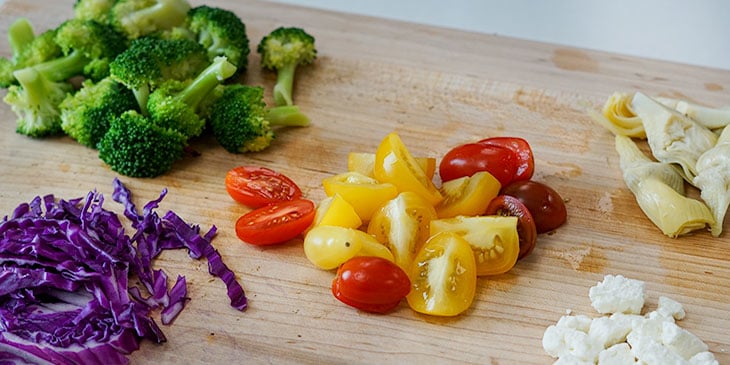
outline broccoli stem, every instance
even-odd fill
[[[31,24],[27,18],[19,18],[11,24],[8,30],[8,40],[12,51],[13,57],[17,57],[24,46],[31,43],[35,37],[35,35]]]
[[[158,0],[155,5],[145,8],[137,10],[120,19],[120,22],[125,29],[134,29],[140,24],[152,24],[156,25],[158,29],[168,29],[181,24],[184,20],[190,7],[187,1],[173,0]]]
[[[278,125],[279,126],[308,126],[310,122],[309,118],[299,110],[298,106],[294,105],[286,105],[282,106],[278,106],[270,108],[267,110],[265,118],[272,126]]]
[[[74,76],[82,74],[84,68],[91,60],[81,52],[73,49],[68,55],[38,64],[33,66],[36,70],[38,72],[50,81],[64,81]]]
[[[282,106],[286,105],[289,106],[293,104],[292,99],[292,95],[294,76],[297,65],[295,62],[290,64],[287,64],[277,70],[277,80],[273,90],[275,105],[278,106]]]
[[[143,116],[148,116],[149,114],[147,107],[147,103],[150,93],[150,88],[148,84],[144,84],[140,86],[132,89],[133,94],[139,105],[140,110]]]
[[[178,94],[179,98],[193,109],[197,109],[197,107],[204,98],[216,87],[224,80],[232,76],[236,71],[236,67],[232,64],[224,57],[214,59],[216,60],[198,75],[189,85]]]

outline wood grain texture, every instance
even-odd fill
[[[164,187],[170,190],[160,209],[177,211],[187,221],[220,228],[214,244],[244,285],[251,307],[243,314],[229,307],[222,283],[208,276],[206,262],[190,260],[184,252],[167,252],[155,263],[158,267],[187,277],[191,301],[173,325],[162,327],[169,341],[161,346],[146,342],[131,357],[134,363],[418,363],[545,364],[554,361],[541,350],[542,331],[570,309],[577,314],[594,315],[587,290],[606,274],[620,274],[647,282],[647,310],[653,310],[661,294],[683,303],[688,315],[680,324],[704,340],[721,363],[730,363],[730,262],[727,233],[717,239],[704,232],[669,240],[644,217],[622,180],[611,134],[586,117],[585,105],[598,108],[613,91],[621,90],[684,98],[714,106],[730,104],[730,72],[559,46],[256,1],[209,0],[204,3],[233,10],[246,22],[253,47],[265,33],[281,25],[299,25],[315,36],[320,55],[314,65],[299,69],[294,99],[314,122],[310,128],[280,130],[272,148],[257,154],[231,155],[207,138],[193,142],[201,156],[183,159],[170,174],[154,179],[121,178],[140,203],[155,198]],[[413,313],[404,302],[392,315],[370,315],[342,305],[329,294],[333,273],[317,269],[305,259],[300,239],[279,247],[261,248],[245,245],[236,239],[232,224],[246,209],[230,200],[223,187],[225,172],[240,164],[264,165],[287,174],[302,186],[305,196],[315,201],[322,199],[321,178],[346,170],[346,154],[351,151],[374,151],[381,138],[395,130],[415,155],[438,157],[454,145],[490,136],[509,135],[527,138],[537,157],[535,179],[553,186],[568,202],[569,222],[552,234],[541,235],[534,253],[505,275],[479,279],[475,304],[457,318],[434,318]],[[9,214],[17,204],[48,193],[65,198],[81,197],[94,188],[109,196],[115,175],[97,157],[96,152],[63,137],[33,140],[14,133],[15,115],[4,104],[0,108],[0,215]],[[9,0],[0,9],[0,31],[4,34],[11,21],[20,15],[30,18],[39,30],[55,26],[71,15],[71,1]],[[254,51],[249,58],[250,68],[241,82],[266,86],[268,101],[275,75],[259,70],[259,56]],[[0,53],[8,55],[7,40],[0,38]],[[119,208],[108,198],[108,208]]]

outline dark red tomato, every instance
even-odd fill
[[[492,175],[504,186],[511,181],[517,170],[516,158],[514,153],[510,149],[500,146],[475,143],[468,143],[456,147],[452,149],[444,155],[439,166],[439,173],[442,181],[447,181],[452,180],[466,176],[470,176],[479,171],[487,171]]]
[[[411,284],[409,277],[399,266],[386,259],[378,257],[357,256],[347,261],[339,267],[337,274],[332,283],[332,292],[335,298],[348,305],[364,311],[376,313],[386,313],[397,307],[403,298],[410,292]]]
[[[499,195],[491,201],[485,213],[487,215],[513,216],[518,218],[518,224],[517,229],[519,240],[519,249],[518,260],[523,258],[530,254],[536,244],[537,235],[535,222],[528,208],[519,200],[513,196],[503,195]]]
[[[312,224],[315,214],[315,206],[312,201],[304,199],[297,199],[289,201],[277,202],[253,210],[243,215],[237,220],[235,228],[237,236],[244,242],[255,245],[269,245],[286,242],[296,237]]]
[[[557,228],[566,222],[567,218],[567,210],[564,202],[561,196],[552,188],[544,184],[530,180],[528,181],[517,181],[510,184],[502,189],[502,194],[513,196],[520,200],[529,210],[535,221],[538,234],[548,232]]]
[[[297,184],[283,174],[264,167],[246,166],[240,166],[230,170],[226,176],[225,182],[226,188],[230,196],[235,200],[247,206],[254,208],[260,207],[273,202],[294,200],[301,197],[302,193]]]
[[[476,142],[482,144],[500,146],[512,150],[516,157],[517,170],[513,178],[513,181],[517,181],[528,180],[532,178],[534,171],[534,156],[530,145],[525,139],[517,137],[492,137]]]

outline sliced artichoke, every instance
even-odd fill
[[[668,164],[654,161],[648,158],[629,137],[616,135],[615,140],[616,149],[620,157],[620,163],[624,179],[628,187],[634,195],[639,206],[648,218],[666,235],[673,238],[714,224],[715,220],[709,208],[703,202],[684,196],[684,184],[682,176]]]
[[[670,98],[658,97],[656,100],[667,106],[692,119],[707,128],[713,130],[723,128],[729,124],[730,124],[730,107],[718,108],[713,108],[697,104],[682,100]]]
[[[637,138],[645,138],[646,136],[641,119],[635,114],[630,105],[632,95],[620,92],[614,92],[605,103],[601,114],[591,109],[588,110],[588,114],[597,122],[602,125],[614,134]]]
[[[642,93],[636,92],[633,97],[631,104],[633,111],[641,118],[649,145],[653,155],[659,162],[670,164],[677,163],[682,169],[683,177],[692,185],[695,176],[697,175],[696,162],[700,155],[714,146],[717,140],[718,136],[709,129],[669,107]]]
[[[694,179],[694,185],[700,189],[700,195],[712,212],[715,220],[715,224],[711,225],[711,232],[713,236],[718,237],[722,232],[723,228],[724,218],[730,205],[730,128],[724,128],[715,146],[701,155],[696,163],[697,175]]]

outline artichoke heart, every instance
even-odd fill
[[[709,129],[671,108],[642,93],[636,92],[631,103],[632,109],[641,119],[645,129],[648,142],[653,155],[659,162],[670,164],[676,163],[681,167],[683,176],[690,184],[694,184],[693,179],[697,175],[696,164],[697,160],[701,154],[713,147],[716,143],[718,136]]]
[[[636,199],[639,206],[647,217],[666,235],[673,238],[713,225],[715,220],[709,208],[703,202],[684,196],[684,180],[677,170],[665,163],[653,161],[646,156],[629,137],[617,135],[615,139],[616,149],[619,154],[621,168],[624,180]]]
[[[724,218],[730,204],[730,128],[724,128],[716,145],[711,149],[702,154],[698,160],[696,165],[698,173],[694,180],[694,185],[700,189],[700,195],[712,212],[715,220],[715,224],[711,225],[711,232],[713,236],[718,237],[722,232],[723,228]]]
[[[669,107],[690,118],[706,128],[713,130],[723,128],[729,124],[730,124],[730,107],[716,108],[709,107],[693,103],[688,101],[670,98],[659,97],[655,99],[668,107]]]
[[[632,95],[621,92],[614,92],[605,103],[601,113],[589,109],[588,114],[597,122],[616,135],[622,135],[635,138],[645,138],[646,136],[642,121],[633,111],[631,105]]]

